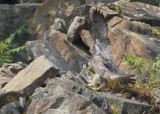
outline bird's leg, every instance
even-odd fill
[[[98,87],[92,84],[89,84],[90,87],[92,87],[92,89],[96,91],[100,90],[100,87]]]
[[[101,76],[100,78],[99,74],[95,74],[93,77],[92,81],[88,86],[92,87],[92,89],[97,91],[98,90],[101,88],[97,87],[98,84],[102,85],[101,84]]]

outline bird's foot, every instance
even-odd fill
[[[87,85],[93,89],[93,90],[97,91],[101,89],[101,87],[98,87],[92,84]]]

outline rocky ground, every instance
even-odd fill
[[[151,104],[145,101],[135,100],[134,96],[129,99],[123,98],[121,93],[115,93],[111,90],[105,91],[97,91],[88,85],[96,86],[97,81],[101,80],[102,84],[110,83],[110,85],[121,82],[132,81],[134,75],[129,75],[125,74],[126,70],[128,66],[124,64],[124,56],[127,54],[146,58],[152,61],[160,52],[160,33],[154,32],[154,30],[160,31],[160,0],[57,0],[0,0],[0,36],[2,40],[6,39],[11,34],[20,27],[25,24],[29,25],[29,31],[18,38],[14,41],[14,46],[25,45],[26,49],[14,56],[16,63],[5,63],[0,69],[0,114],[149,114],[160,113],[160,109],[159,105],[156,108]],[[155,97],[157,104],[160,104],[160,89]],[[99,89],[104,89],[103,87]]]

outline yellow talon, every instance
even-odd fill
[[[90,83],[90,84],[87,85],[90,87],[94,87],[94,85]]]
[[[97,91],[101,89],[101,87],[97,87],[94,85],[90,83],[90,84],[87,85],[90,87],[92,87],[93,90]]]
[[[93,90],[97,91],[101,89],[101,87],[98,87],[94,86]]]

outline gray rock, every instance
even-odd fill
[[[116,109],[118,114],[128,114],[147,113],[151,113],[152,109],[150,105],[131,100],[126,99],[117,97],[117,96],[106,94],[107,93],[96,92],[71,80],[58,78],[54,78],[56,79],[48,80],[47,85],[45,88],[37,88],[33,94],[32,97],[32,102],[29,107],[27,113],[29,114],[33,114],[37,112],[41,113],[42,114],[77,114],[86,113],[99,114],[114,113]]]
[[[20,112],[18,103],[14,102],[12,102],[4,106],[0,109],[0,114],[22,114]]]
[[[34,59],[35,59],[42,55],[46,55],[47,58],[57,67],[62,71],[72,71],[70,72],[75,73],[67,63],[61,56],[58,52],[55,47],[56,46],[51,43],[52,42],[39,40],[37,41],[28,41],[26,44],[27,49],[28,53],[28,57],[29,56]]]
[[[27,65],[24,64],[20,62],[16,62],[18,63],[4,63],[2,67],[1,69],[0,67],[0,81],[1,79],[0,84],[0,89],[6,85],[16,74],[27,66]]]
[[[58,18],[56,18],[54,23],[55,24],[51,26],[50,29],[54,29],[62,32],[66,32],[65,27],[66,25],[65,20]]]
[[[151,5],[160,6],[160,1],[158,0],[151,0],[153,1],[147,0],[124,0],[124,1],[137,2],[145,3]]]
[[[144,22],[149,24],[153,26],[160,26],[160,8],[158,7],[143,3],[137,2],[131,2],[123,1],[119,1],[115,3],[116,5],[120,6],[122,14],[123,15],[125,15],[133,18],[133,20],[143,21]]]
[[[12,91],[26,93],[24,92],[31,93],[35,90],[35,88],[39,87],[49,78],[54,78],[57,74],[58,76],[59,69],[44,56],[41,56],[38,58],[30,64],[29,64],[27,68],[18,73],[14,78],[1,89],[0,92],[10,92]]]
[[[74,69],[74,71],[78,73],[79,72],[81,71],[84,63],[88,63],[87,62],[89,58],[89,55],[84,51],[78,48],[78,46],[74,45],[67,40],[67,35],[58,31],[54,30],[51,30],[51,32],[49,36],[49,39],[53,44],[56,48],[58,52],[61,56],[68,64],[70,66],[71,66],[72,69]]]
[[[40,4],[22,4],[12,5],[4,4],[0,4],[0,18],[1,16],[0,21],[0,38],[3,39],[7,38],[10,34],[14,33],[18,28],[25,24],[29,24],[31,21],[32,23],[31,19],[33,15],[35,10]],[[28,36],[23,36],[24,39],[22,40],[28,39]]]
[[[73,21],[69,28],[69,29],[67,34],[68,38],[67,37],[68,41],[73,42],[77,42],[79,37],[79,34],[80,30],[84,29],[86,25],[86,22],[85,17],[82,17],[76,16]]]
[[[91,36],[91,35],[88,30],[81,30],[79,33],[82,40],[85,45],[91,49],[89,51],[92,55],[94,53],[93,48],[94,42],[92,37]]]
[[[80,95],[68,90],[61,86],[52,86],[52,87],[47,89],[48,91],[44,96],[43,92],[47,90],[45,89],[37,89],[33,95],[33,97],[32,95],[33,100],[31,104],[28,109],[27,114],[33,114],[37,112],[44,114],[77,114],[86,113],[99,114],[97,113],[105,114],[105,112],[92,103],[87,97]],[[43,108],[40,107],[43,106]],[[36,107],[38,108],[35,108]]]
[[[26,3],[41,3],[47,0],[17,0],[19,4]]]
[[[106,4],[118,1],[119,0],[86,0],[86,2],[87,4],[92,3],[96,3],[101,2],[102,3],[106,3]]]

